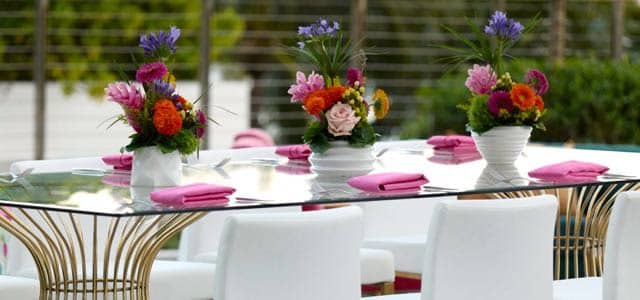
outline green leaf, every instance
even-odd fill
[[[303,136],[303,141],[310,146],[311,150],[315,153],[323,153],[327,151],[330,147],[329,142],[327,135],[326,125],[318,121],[313,121],[307,128]]]
[[[364,147],[375,144],[376,138],[376,134],[372,126],[365,120],[358,123],[354,128],[351,133],[348,140],[351,146],[360,147]]]

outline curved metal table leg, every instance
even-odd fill
[[[107,217],[29,209],[0,207],[0,212],[4,213],[6,217],[0,217],[0,226],[20,240],[28,249],[36,263],[40,285],[40,299],[149,299],[149,278],[153,262],[164,243],[184,228],[206,214],[206,212],[192,212],[188,213],[126,217]]]
[[[601,185],[546,190],[506,192],[492,194],[498,198],[504,198],[525,197],[543,194],[553,194],[561,201],[555,228],[554,255],[554,280],[581,277],[602,276],[606,234],[611,208],[618,194],[625,191],[640,189],[640,183],[606,183]]]

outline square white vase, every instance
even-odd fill
[[[162,153],[158,147],[152,146],[140,148],[134,151],[134,156],[131,179],[131,185],[135,186],[158,187],[179,185],[181,181],[182,169],[180,156],[178,151],[174,151],[169,153]]]

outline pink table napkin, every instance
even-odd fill
[[[212,204],[223,204],[229,201],[226,197],[234,193],[235,188],[205,183],[195,183],[187,185],[167,188],[159,190],[150,193],[151,200],[168,205],[179,205],[203,203]]]
[[[451,156],[456,155],[461,155],[480,154],[475,146],[476,145],[462,145],[458,146],[452,147],[434,149],[434,154],[437,155],[447,155]]]
[[[310,147],[306,144],[301,144],[297,145],[278,146],[274,152],[278,155],[286,157],[292,160],[306,160],[312,154]]]
[[[102,157],[102,159],[105,164],[113,166],[114,169],[121,170],[131,170],[133,161],[133,155],[131,154],[113,154],[109,155],[106,155]]]
[[[449,148],[466,145],[475,147],[475,143],[472,137],[468,136],[456,135],[449,135],[445,136],[441,135],[431,136],[427,141],[427,144],[434,146],[434,149],[438,149]]]
[[[596,177],[602,175],[610,169],[605,166],[589,162],[573,161],[574,160],[548,165],[531,171],[527,174],[531,177],[542,179],[548,181],[560,181],[564,182],[571,181],[587,181],[596,179]]]
[[[389,172],[387,173],[382,173],[367,175],[352,177],[346,182],[353,187],[369,192],[398,191],[418,190],[422,185],[429,182],[422,173],[409,173]]]
[[[295,164],[289,163],[288,164],[280,165],[276,166],[275,169],[278,173],[279,172],[292,175],[304,175],[309,174],[311,173],[310,166],[310,165]]]

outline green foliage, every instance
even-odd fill
[[[177,150],[182,154],[189,154],[195,152],[199,146],[199,142],[192,129],[185,128],[174,135],[170,136],[161,135],[156,132],[151,133],[147,132],[145,135],[137,133],[130,136],[131,140],[129,144],[124,148],[130,152],[143,147],[152,146],[158,146],[162,153],[169,153]]]
[[[327,137],[327,128],[325,123],[318,121],[312,121],[306,129],[303,138],[304,143],[308,144],[313,152],[318,153],[323,153],[327,151],[330,147],[328,138]]]
[[[348,137],[349,145],[357,147],[365,147],[374,144],[376,140],[377,136],[373,127],[365,120],[360,122],[356,125],[352,131],[350,136]]]
[[[532,139],[546,141],[562,142],[570,140],[583,143],[640,144],[640,88],[640,72],[640,63],[627,61],[617,62],[593,59],[570,59],[561,64],[545,66],[539,62],[529,61],[515,61],[507,66],[515,80],[521,81],[526,68],[537,68],[546,73],[550,86],[549,90],[545,97],[546,113],[544,119],[547,131],[535,131]],[[423,137],[448,131],[465,132],[466,116],[457,109],[456,105],[465,102],[468,92],[464,84],[466,75],[463,71],[449,74],[433,86],[424,86],[418,90],[416,95],[419,103],[415,118],[408,118],[403,127],[402,137]],[[413,119],[423,120],[416,123]]]
[[[467,112],[467,116],[469,121],[469,125],[472,130],[480,134],[485,132],[498,125],[497,121],[494,118],[489,112],[487,106],[488,96],[484,95],[480,95],[471,98]]]

